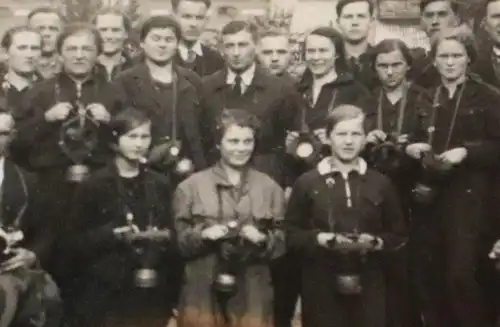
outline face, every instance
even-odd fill
[[[221,160],[226,164],[232,167],[243,167],[250,161],[255,145],[255,137],[254,130],[248,127],[243,127],[236,125],[231,125],[226,131],[222,139],[219,147],[221,155]]]
[[[64,69],[68,73],[77,76],[86,76],[91,72],[96,63],[98,52],[96,41],[93,34],[89,32],[82,31],[67,38],[62,45],[61,52],[61,57]]]
[[[314,76],[319,77],[324,76],[335,68],[335,62],[337,55],[335,47],[331,40],[325,37],[317,35],[309,35],[306,40],[305,45],[305,56],[306,64],[309,69]]]
[[[366,138],[362,118],[358,118],[338,122],[328,137],[330,137],[330,143],[332,150],[332,155],[342,162],[349,163],[357,159],[364,146]]]
[[[118,151],[120,155],[129,160],[133,161],[137,161],[144,157],[147,153],[151,142],[151,123],[145,123],[132,130],[125,134],[119,137],[118,142]]]
[[[375,68],[378,76],[383,85],[387,88],[393,89],[399,86],[405,79],[406,74],[409,69],[409,67],[403,55],[400,50],[396,50],[389,53],[382,53],[377,56],[375,63]]]
[[[271,74],[278,75],[283,74],[287,69],[289,65],[291,58],[291,54],[289,41],[286,36],[271,36],[262,38],[259,43],[259,51],[258,55],[260,63],[264,65],[268,70]]]
[[[12,116],[8,114],[2,113],[0,115],[0,156],[4,156],[6,152],[6,150],[9,145],[14,133],[14,120]]]
[[[453,81],[463,77],[466,73],[470,60],[463,44],[455,40],[443,40],[437,46],[435,58],[435,65],[441,76],[448,81]]]
[[[39,31],[42,36],[43,40],[43,52],[50,53],[55,52],[56,48],[56,43],[57,39],[62,31],[63,24],[60,18],[57,14],[53,13],[40,13],[35,15],[30,19],[29,24],[30,26]]]
[[[176,18],[177,18],[181,26],[184,40],[190,42],[196,42],[200,37],[204,29],[205,25],[207,21],[207,16],[208,8],[203,1],[199,1],[181,0],[175,12]]]
[[[426,6],[422,12],[421,17],[421,25],[423,29],[430,38],[435,37],[438,33],[447,28],[452,27],[457,25],[458,21],[457,15],[453,12],[450,1],[442,0],[444,1],[437,1],[430,3]]]
[[[178,45],[178,40],[173,30],[169,28],[152,28],[146,36],[144,40],[141,44],[141,48],[143,49],[146,58],[160,65],[164,65],[170,62],[176,53]]]
[[[25,31],[14,34],[11,46],[7,49],[8,63],[9,68],[21,75],[30,74],[34,73],[36,69],[36,65],[41,55],[41,36],[37,33],[26,31]]]
[[[372,24],[373,18],[370,12],[370,5],[365,1],[361,1],[348,4],[344,7],[340,16],[337,21],[340,30],[347,41],[356,42],[364,41],[368,36],[369,31]]]
[[[493,41],[500,45],[500,1],[496,1],[488,4],[485,19],[485,28],[488,33]]]
[[[230,34],[222,36],[222,48],[225,59],[229,67],[236,72],[243,71],[250,67],[254,63],[256,52],[256,46],[254,41],[250,32],[249,32],[243,30],[234,34]]]
[[[127,37],[127,33],[126,29],[124,25],[124,20],[122,16],[114,14],[105,14],[97,16],[95,24],[96,28],[99,32],[103,41],[103,54],[112,55],[122,51],[124,46],[124,43]]]

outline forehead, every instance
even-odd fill
[[[121,15],[113,13],[105,13],[107,14],[102,14],[97,16],[96,19],[96,25],[97,27],[110,26],[119,26],[124,27],[124,19]]]
[[[177,8],[177,11],[181,13],[185,13],[202,14],[206,13],[208,9],[207,5],[202,1],[181,0]]]
[[[369,14],[370,10],[370,6],[367,1],[359,1],[351,3],[350,3],[343,7],[341,14],[342,16],[345,15],[357,14],[362,13]]]
[[[245,30],[241,30],[241,31],[231,34],[222,35],[222,42],[225,43],[232,42],[245,41],[249,41],[253,42],[252,34],[249,31]]]
[[[435,1],[430,3],[424,8],[423,12],[428,13],[439,12],[443,11],[452,12],[452,9],[450,1],[443,0],[441,1]]]
[[[406,62],[406,61],[402,53],[399,49],[389,52],[385,53],[381,53],[377,55],[376,60],[377,63],[382,63],[401,62]]]
[[[357,117],[355,118],[351,118],[343,120],[337,123],[334,127],[332,131],[335,132],[363,132],[364,130],[364,119],[361,117]]]
[[[62,23],[61,19],[58,14],[54,13],[38,13],[31,17],[29,21],[30,24],[34,26],[51,25],[61,25]]]
[[[12,44],[18,44],[37,43],[41,43],[41,36],[37,32],[31,31],[21,31],[14,33],[12,37]]]
[[[328,47],[335,48],[333,42],[328,38],[324,36],[313,34],[307,37],[305,43],[307,47]]]
[[[147,37],[153,36],[164,37],[168,37],[175,36],[175,33],[173,29],[168,27],[154,27],[150,29],[146,36]]]
[[[490,2],[487,6],[487,14],[491,15],[492,14],[496,14],[500,13],[500,1],[493,1],[495,2]]]
[[[95,37],[92,32],[88,31],[81,31],[67,37],[64,41],[63,46],[74,45],[96,45],[96,41]]]
[[[465,46],[460,42],[458,40],[450,39],[440,40],[437,46],[436,51],[437,53],[448,52],[466,52]]]
[[[230,125],[226,127],[224,134],[224,138],[229,139],[236,139],[253,138],[254,134],[254,130],[252,128],[248,127],[244,127],[233,123],[233,124]]]
[[[289,46],[289,40],[287,36],[283,35],[274,35],[272,36],[266,36],[262,38],[261,39],[259,43],[262,48],[271,49],[279,49],[288,48]]]
[[[125,133],[124,135],[134,134],[138,134],[149,133],[151,128],[151,122],[146,122],[142,124],[141,124]]]

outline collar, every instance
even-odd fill
[[[25,78],[20,76],[15,73],[11,73],[7,72],[4,77],[3,79],[2,88],[7,89],[13,86],[16,90],[20,92],[30,87],[32,84],[38,80],[38,75],[37,77],[36,73],[31,81]]]
[[[139,85],[149,84],[153,85],[154,80],[153,79],[149,68],[145,62],[140,63],[135,65],[127,71],[130,76],[136,80]],[[177,78],[178,85],[178,92],[183,91],[183,90],[193,86],[190,82],[186,76],[181,73],[182,68],[176,65],[172,65],[175,73],[175,78]]]
[[[316,80],[313,76],[313,85],[321,86],[324,85],[331,83],[332,83],[338,80],[339,76],[335,69],[330,71],[330,72],[323,76],[319,78],[316,78]]]
[[[312,86],[314,80],[312,74],[309,69],[306,69],[301,79],[298,83],[298,89],[303,92],[308,89]],[[354,78],[352,74],[346,71],[340,71],[342,72],[337,72],[338,76],[336,79],[326,83],[327,84],[333,84],[338,85],[346,83],[347,84],[355,82]]]
[[[219,161],[212,167],[212,171],[215,185],[224,187],[229,188],[236,187],[229,180],[225,171],[222,166],[221,162]],[[240,185],[242,189],[248,186],[248,177],[250,169],[251,168],[245,168],[242,172],[241,180],[241,184]]]
[[[254,62],[247,70],[240,74],[243,84],[247,86],[251,85],[252,81],[254,78],[256,70],[256,65]],[[237,74],[233,71],[230,69],[228,69],[226,81],[227,84],[234,84],[235,78]]]
[[[58,76],[58,80],[61,86],[62,85],[66,85],[68,83],[72,83],[70,84],[76,85],[76,83],[67,73],[63,71]],[[82,85],[88,84],[89,83],[93,83],[97,82],[97,75],[95,70],[95,68],[85,80],[83,80]]]
[[[200,41],[198,41],[193,44],[193,46],[189,48],[184,42],[180,42],[178,48],[179,55],[180,55],[183,60],[187,60],[189,56],[189,51],[192,50],[198,56],[203,56],[203,51],[202,46]]]
[[[0,186],[2,185],[5,177],[5,158],[6,157],[2,156],[0,158]]]
[[[333,166],[332,163],[331,157],[326,157],[317,164],[317,169],[320,175],[322,176],[331,174],[336,172],[340,172],[337,167]],[[361,175],[365,175],[367,171],[367,164],[365,160],[360,157],[359,159],[358,157],[358,163],[357,167],[354,168],[350,171],[355,171]],[[345,179],[348,176],[344,176]]]

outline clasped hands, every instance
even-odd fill
[[[159,242],[164,241],[170,239],[171,235],[170,230],[166,229],[151,228],[141,231],[135,224],[128,225],[114,228],[113,231],[114,235],[121,239],[131,242],[145,240],[149,240]]]
[[[239,230],[239,236],[255,244],[262,244],[267,238],[266,234],[265,234],[260,231],[253,225],[248,224],[243,226]],[[216,241],[223,238],[230,232],[230,228],[228,226],[217,224],[206,228],[202,231],[201,235],[203,239],[212,241]]]
[[[356,240],[342,234],[336,233],[326,233],[322,232],[317,235],[317,243],[322,247],[330,249],[333,241],[335,245],[340,247],[345,246],[352,245],[355,243],[366,245],[367,248],[371,248],[372,251],[378,251],[383,249],[383,240],[380,238],[367,233],[362,233],[356,236]]]
[[[50,122],[66,120],[67,118],[74,107],[71,103],[67,102],[59,102],[47,111],[45,113],[45,119]],[[91,103],[85,107],[85,111],[91,113],[92,117],[98,121],[103,122],[109,122],[111,115],[102,104],[98,103]]]
[[[466,147],[458,147],[446,151],[438,155],[437,159],[442,161],[443,163],[451,166],[460,164],[466,158],[468,153]],[[414,143],[406,146],[406,153],[411,157],[418,160],[427,152],[432,151],[431,145],[424,143]]]
[[[27,249],[20,247],[16,247],[18,248],[13,248],[9,250],[9,254],[13,256],[8,259],[0,264],[0,273],[9,272],[19,268],[29,268],[33,266],[36,262],[37,258],[35,253]]]

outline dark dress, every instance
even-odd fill
[[[395,191],[388,178],[373,170],[361,168],[351,172],[345,180],[340,173],[330,168],[327,157],[314,169],[301,176],[294,185],[285,216],[285,223],[288,249],[299,252],[302,275],[301,289],[303,325],[309,327],[337,326],[342,327],[384,327],[386,323],[385,313],[386,286],[384,272],[384,257],[389,255],[404,243],[404,221]],[[317,234],[321,232],[364,232],[383,238],[384,248],[381,252],[368,253],[360,273],[363,290],[361,294],[348,296],[337,293],[335,285],[335,276],[346,268],[340,256],[327,255],[327,251],[317,244]],[[349,183],[352,196],[349,206],[346,192]]]
[[[76,326],[165,326],[172,314],[172,310],[176,305],[181,284],[182,265],[176,250],[176,241],[171,204],[173,186],[167,177],[149,170],[141,170],[139,176],[132,178],[124,178],[119,176],[114,165],[110,165],[94,174],[78,188],[74,202],[72,218],[69,223],[67,244],[72,256],[69,273],[73,276],[77,288],[73,295],[75,305],[72,319]],[[136,225],[142,230],[152,221],[152,225],[162,229],[166,228],[172,231],[172,239],[159,244],[153,249],[161,249],[155,254],[153,267],[158,271],[158,286],[151,288],[142,288],[135,286],[134,275],[141,264],[134,247],[124,240],[114,236],[113,228],[126,225],[126,212],[132,213]],[[142,257],[152,253],[147,251]]]
[[[429,133],[433,134],[431,145],[436,154],[455,148],[464,147],[468,150],[466,158],[443,177],[433,182],[438,192],[434,202],[426,206],[417,205],[413,207],[410,245],[414,251],[411,258],[420,308],[427,325],[431,327],[456,326],[464,327],[487,326],[483,294],[481,292],[476,275],[479,259],[488,255],[481,245],[486,229],[488,187],[491,170],[497,168],[500,151],[500,113],[496,107],[500,98],[494,89],[473,79],[469,78],[457,88],[454,95],[450,97],[446,88],[440,86],[430,90],[435,100],[432,108],[422,114],[419,142],[429,142]]]

